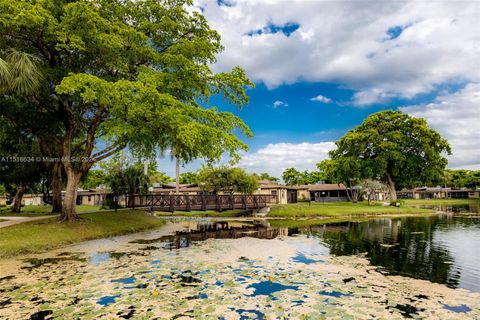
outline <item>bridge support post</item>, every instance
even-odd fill
[[[186,205],[186,209],[189,213],[191,210],[191,206],[190,199],[189,195],[185,195],[184,197],[185,197]]]
[[[206,205],[206,199],[204,194],[202,194],[201,197],[201,209],[202,211],[206,211],[207,207],[206,209],[207,206]]]
[[[220,212],[222,211],[220,199],[220,196],[218,194],[215,196],[216,206],[216,210]]]
[[[170,210],[171,212],[175,212],[175,197],[174,195],[170,195]]]
[[[254,195],[253,197],[254,203],[255,208],[258,209],[259,207],[257,196]]]
[[[154,201],[154,195],[150,195],[150,205],[151,209],[150,209],[153,213],[153,209],[154,203],[153,205]]]
[[[234,196],[233,193],[230,197],[230,206],[232,210],[235,209],[234,204]]]
[[[247,206],[246,195],[243,195],[242,198],[243,209],[247,209]]]

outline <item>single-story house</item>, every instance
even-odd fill
[[[347,193],[347,188],[342,184],[315,184],[311,185],[307,185],[308,190],[311,201],[322,202],[345,202],[349,200]]]
[[[276,196],[276,202],[280,204],[292,203],[296,203],[298,195],[297,194],[297,187],[281,185],[275,182],[268,180],[259,180],[259,186],[258,190],[254,192],[254,194],[263,195],[267,195]]]
[[[88,205],[101,206],[106,204],[107,197],[111,197],[111,193],[110,189],[104,189],[106,188],[102,189],[77,190],[77,204],[80,205]],[[64,192],[62,192],[63,196]]]
[[[44,204],[43,199],[43,195],[35,194],[24,194],[22,200],[22,205],[42,205]]]
[[[438,187],[421,187],[419,188],[409,189],[405,189],[397,192],[398,198],[409,199],[444,199],[467,198],[480,198],[480,189],[458,189]]]

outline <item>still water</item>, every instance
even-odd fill
[[[423,217],[381,218],[360,221],[324,224],[320,221],[305,220],[217,219],[169,219],[165,226],[157,230],[113,238],[89,241],[49,252],[0,262],[0,318],[11,319],[90,318],[189,319],[193,318],[224,319],[270,319],[285,317],[293,319],[354,318],[380,318],[384,319],[425,318],[480,319],[480,215],[477,208],[442,208],[443,214]]]
[[[386,272],[428,280],[455,288],[459,287],[474,291],[480,292],[480,216],[458,216],[450,214],[418,218],[377,219],[361,222],[351,222],[299,228],[297,232],[319,238],[324,245],[329,248],[329,253],[335,255],[353,255],[364,253],[372,265],[379,266]]]

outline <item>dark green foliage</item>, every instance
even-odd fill
[[[298,185],[313,184],[317,183],[321,181],[327,182],[326,176],[322,172],[318,171],[308,171],[306,170],[302,172],[297,170],[294,168],[288,168],[282,173],[282,178],[286,185]]]
[[[278,183],[279,182],[279,178],[272,176],[265,172],[263,173],[258,174],[254,173],[258,180],[266,180]]]
[[[392,200],[396,200],[396,189],[415,186],[419,180],[427,184],[440,179],[447,164],[446,154],[451,154],[451,150],[447,141],[441,137],[438,132],[428,127],[424,119],[412,117],[399,111],[383,111],[371,115],[359,126],[351,130],[344,136],[336,142],[337,148],[329,153],[332,160],[326,160],[318,165],[334,181],[343,183],[348,187],[353,187],[357,185],[364,179],[371,179],[383,181],[388,185]]]
[[[37,187],[41,180],[46,168],[39,159],[41,155],[40,150],[40,145],[33,135],[27,132],[4,116],[4,113],[0,112],[0,183],[4,185],[5,191],[9,192],[12,197],[21,186],[25,191]],[[0,102],[5,109],[11,107],[18,106],[18,116],[22,116],[20,103],[14,99],[1,99]]]
[[[134,165],[121,169],[117,170],[112,173],[109,178],[109,184],[112,191],[114,195],[123,195],[144,194],[148,193],[149,181],[148,177],[144,173],[143,166],[139,165]]]
[[[237,192],[249,194],[253,193],[258,187],[258,181],[256,176],[246,173],[242,168],[234,168],[225,166],[221,166],[217,168],[214,168],[210,166],[203,166],[198,172],[198,181],[202,189],[208,192],[216,193],[220,191],[233,192]]]
[[[86,189],[94,189],[98,187],[107,183],[107,178],[108,176],[106,172],[102,170],[96,169],[94,170],[92,169],[84,176],[80,184],[81,188]]]
[[[198,183],[198,174],[195,172],[185,172],[180,175],[180,183],[183,184],[193,184]]]
[[[444,185],[448,187],[455,188],[468,188],[473,189],[480,188],[480,170],[472,171],[474,170],[445,170],[444,175],[442,179],[439,183],[440,185]]]

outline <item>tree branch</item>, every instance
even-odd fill
[[[107,158],[112,155],[114,154],[123,148],[121,145],[117,145],[116,147],[105,153],[103,151],[99,153],[103,154],[100,156],[98,156],[92,159],[92,163],[95,163]]]

